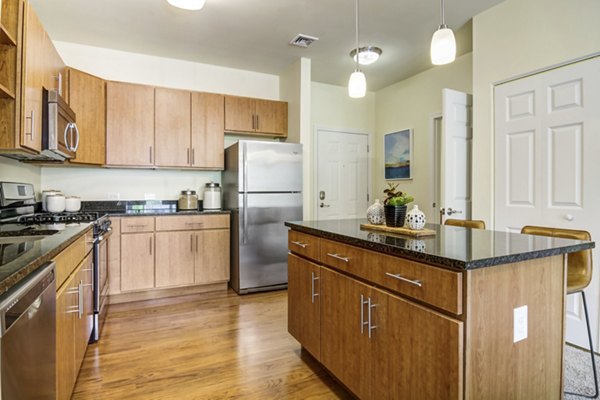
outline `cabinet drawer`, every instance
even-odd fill
[[[86,234],[79,238],[54,258],[56,264],[55,271],[57,292],[63,284],[84,258],[87,253],[86,248],[86,239],[88,235]]]
[[[212,229],[230,229],[230,216],[227,214],[221,214],[219,215],[171,216],[159,217],[156,218],[156,231],[172,231],[189,230]]]
[[[150,232],[154,232],[154,217],[131,217],[127,218],[121,218],[121,233],[129,233]]]
[[[320,246],[320,261],[324,264],[338,268],[338,269],[366,279],[375,268],[376,258],[379,254],[356,247],[324,239],[321,239]]]
[[[391,290],[424,302],[457,315],[462,314],[462,273],[437,267],[396,257],[374,253],[378,259],[376,269],[370,272],[368,279],[373,282]]]
[[[288,249],[293,252],[297,254],[301,255],[314,260],[319,260],[319,253],[320,239],[314,236],[302,233],[290,229],[288,236]]]

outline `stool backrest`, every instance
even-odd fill
[[[575,283],[577,287],[582,289],[590,283],[592,276],[592,254],[591,250],[584,250],[573,253],[569,253],[567,258],[568,278],[567,286],[572,287]],[[524,226],[521,231],[522,234],[528,234],[560,238],[580,240],[591,241],[591,236],[588,231],[568,229],[536,226]]]
[[[455,226],[471,228],[478,229],[485,229],[485,222],[482,220],[470,220],[450,219],[446,219],[444,223],[444,225]]]

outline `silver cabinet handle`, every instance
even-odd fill
[[[35,110],[31,110],[30,117],[26,117],[27,120],[28,118],[31,122],[30,127],[30,132],[25,134],[31,137],[31,140],[34,140],[35,136]]]
[[[372,304],[372,301],[370,297],[368,299],[368,336],[370,340],[372,337],[372,330],[377,328],[377,326],[376,325],[372,325],[372,309],[376,307],[377,306],[376,304]]]
[[[319,296],[319,294],[315,292],[315,281],[319,280],[320,278],[315,276],[315,272],[311,272],[311,300],[314,305],[315,301],[315,297]]]
[[[193,239],[194,235],[192,234],[190,234],[190,252],[194,253],[193,252]]]
[[[58,93],[58,94],[62,96],[62,74],[63,73],[59,72],[57,77],[58,85],[58,89],[57,87]]]
[[[149,163],[152,164],[153,162],[152,147],[153,146],[149,146]]]
[[[190,164],[190,148],[187,148],[187,164]]]
[[[195,235],[196,237],[196,254],[198,254],[199,250],[199,235]]]
[[[202,226],[203,224],[203,222],[186,222],[185,225],[188,226]]]
[[[152,245],[153,243],[152,237],[149,237],[149,254],[152,255],[153,253]]]
[[[74,152],[76,152],[78,148],[80,140],[80,133],[79,131],[76,123],[72,123],[71,125],[75,132],[76,136],[75,145],[70,149]]]
[[[84,312],[84,297],[83,282],[81,279],[80,282],[78,289],[78,293],[79,319],[83,318],[82,317]]]
[[[259,115],[256,115],[256,128],[254,129],[259,130]]]
[[[191,164],[192,166],[195,165],[195,150],[196,149],[192,148],[192,160]]]
[[[386,275],[410,284],[420,287],[422,287],[422,281],[418,280],[412,280],[404,277],[399,274],[394,274],[387,272],[386,271]]]
[[[342,256],[337,254],[338,253],[333,254],[331,253],[327,253],[327,255],[331,257],[345,262],[348,263],[350,259],[347,257]]]
[[[369,302],[364,300],[364,297],[361,293],[360,300],[360,328],[361,336],[364,332],[364,326],[368,324],[368,321],[364,321],[364,306]]]
[[[304,248],[306,248],[308,245],[309,244],[297,241],[291,241],[291,243],[301,247]]]
[[[131,228],[145,228],[148,226],[144,224],[132,224],[130,225],[126,225],[126,227]]]
[[[64,140],[65,146],[68,151],[70,151],[71,147],[69,143],[68,137],[67,133],[71,132],[71,123],[69,123],[65,126],[64,135]]]

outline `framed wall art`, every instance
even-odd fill
[[[395,180],[412,179],[412,148],[413,134],[412,129],[407,129],[390,133],[384,135],[384,175],[386,180]]]

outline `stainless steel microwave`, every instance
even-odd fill
[[[48,90],[43,88],[43,106],[42,155],[54,160],[63,160],[73,158],[79,145],[80,135],[76,122],[76,114],[62,98],[57,90]]]

